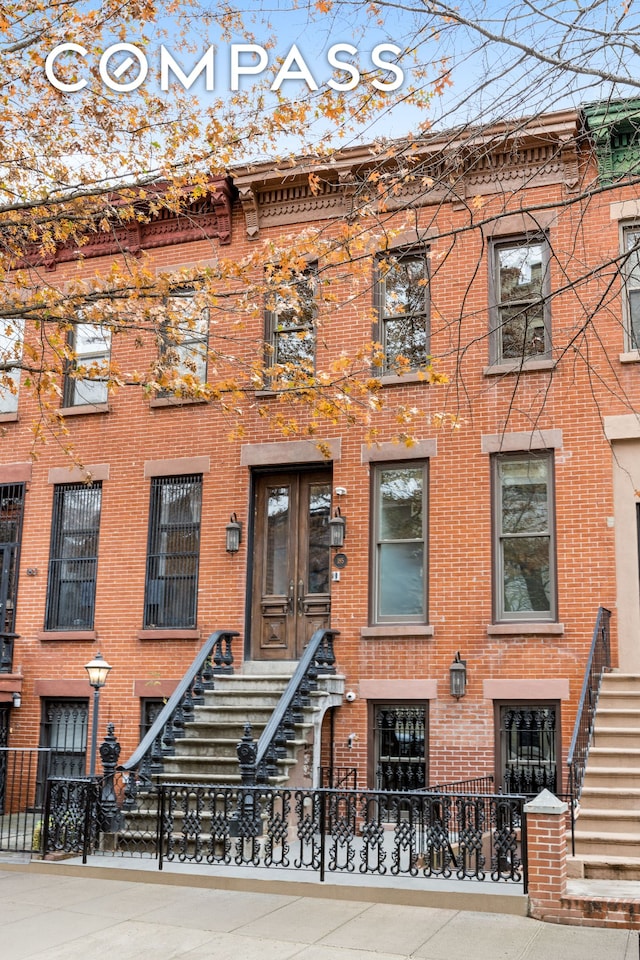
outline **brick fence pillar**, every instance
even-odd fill
[[[566,821],[567,804],[561,801],[549,791],[545,789],[532,801],[524,805],[524,812],[526,816],[527,834],[528,888],[531,916],[540,919],[557,918],[561,911],[561,899],[566,891],[567,869],[566,858],[567,854]]]

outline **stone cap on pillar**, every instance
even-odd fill
[[[562,801],[547,789],[545,789],[534,799],[526,803],[523,808],[524,813],[541,814],[562,815],[568,810],[568,806],[566,802]]]

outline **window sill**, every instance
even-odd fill
[[[624,364],[629,363],[635,363],[640,362],[640,350],[633,350],[628,352],[625,352],[619,355],[619,361]]]
[[[527,635],[563,635],[565,629],[563,623],[551,622],[522,621],[518,622],[514,621],[487,625],[487,636],[494,636]]]
[[[13,411],[11,412],[6,412],[0,413],[0,423],[13,422],[18,422],[18,411]]]
[[[60,416],[66,418],[70,416],[80,416],[84,415],[108,413],[109,411],[109,403],[102,403],[100,404],[86,404],[60,408],[59,412]]]
[[[530,359],[522,361],[512,361],[495,363],[483,368],[483,374],[486,376],[497,376],[515,373],[522,373],[546,371],[552,370],[557,366],[557,361],[550,358],[543,359]]]
[[[137,640],[195,640],[200,639],[201,633],[199,628],[176,629],[172,628],[168,628],[154,629],[142,629],[137,632]]]
[[[154,408],[179,407],[196,404],[207,404],[206,398],[197,398],[173,396],[155,397],[149,400],[149,408]]]
[[[42,631],[37,634],[37,639],[44,642],[51,641],[95,641],[98,637],[97,631],[93,630],[53,630],[49,631]]]
[[[408,624],[385,624],[361,628],[360,634],[361,638],[415,638],[430,637],[434,636],[434,626],[422,624]]]
[[[393,374],[385,374],[378,377],[377,378],[382,386],[394,386],[420,384],[428,384],[428,376],[425,374],[421,375],[418,373],[408,373],[403,375]]]

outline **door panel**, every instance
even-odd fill
[[[260,478],[257,485],[255,503],[255,565],[253,585],[252,622],[252,658],[257,659],[297,659],[315,630],[329,625],[330,609],[330,564],[329,525],[331,502],[331,474],[328,470],[309,473],[274,474]]]

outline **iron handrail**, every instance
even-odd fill
[[[572,853],[575,856],[575,807],[581,796],[585,770],[593,733],[593,726],[603,673],[611,667],[609,632],[611,612],[603,607],[599,607],[580,697],[573,734],[567,758],[568,795],[570,800]]]
[[[211,634],[196,655],[192,663],[130,758],[117,769],[124,771],[135,771],[151,752],[158,741],[162,741],[166,728],[170,726],[175,717],[184,707],[185,698],[192,703],[200,702],[201,698],[190,696],[197,678],[201,678],[203,689],[213,689],[213,675],[217,672],[232,672],[232,658],[230,652],[231,638],[239,636],[238,632],[229,630],[220,630]],[[211,666],[211,677],[202,680],[208,662]],[[222,643],[225,639],[227,643],[227,655],[222,652]],[[210,656],[215,651],[214,657]]]
[[[265,777],[276,771],[278,754],[275,745],[276,738],[282,736],[287,718],[293,717],[292,722],[296,722],[296,713],[299,718],[299,709],[308,702],[308,693],[315,689],[318,673],[335,673],[333,647],[333,639],[339,635],[339,631],[321,628],[314,632],[298,663],[296,668],[257,743],[252,742],[250,723],[245,726],[245,736],[238,746],[238,756],[243,777],[248,782],[254,779],[256,775]]]

